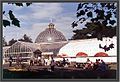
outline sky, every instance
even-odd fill
[[[5,13],[6,16],[3,16],[3,19],[9,19],[6,17],[9,17],[7,13],[8,13],[10,9],[11,10],[15,11],[13,12],[17,19],[18,18],[20,21],[21,28],[20,26],[20,28],[13,25],[5,27],[3,27],[3,35],[5,38],[7,42],[11,40],[12,38],[17,39],[22,38],[23,35],[26,34],[33,40],[33,43],[37,37],[38,36],[40,32],[44,31],[48,26],[48,25],[51,21],[52,18],[52,22],[55,24],[55,28],[59,31],[63,33],[66,38],[66,39],[70,39],[73,35],[73,27],[72,29],[71,24],[75,19],[76,21],[76,11],[78,4],[79,3],[33,3],[29,6],[28,7],[24,4],[23,8],[22,6],[16,6],[11,4],[3,3],[3,11],[7,11]],[[85,25],[81,25],[82,28]]]
[[[5,27],[3,27],[3,36],[4,36],[6,41],[8,42],[9,41],[13,38],[15,39],[19,39],[22,38],[23,35],[26,34],[31,38],[34,43],[35,41],[35,40],[39,34],[41,32],[45,30],[48,26],[48,25],[51,21],[51,18],[54,24],[55,24],[55,28],[59,31],[63,33],[66,38],[67,39],[71,39],[72,35],[73,37],[73,32],[72,32],[75,28],[73,29],[71,26],[72,22],[75,20],[77,20],[76,13],[77,8],[79,3],[74,2],[65,2],[63,3],[33,3],[29,6],[27,7],[24,3],[24,6],[18,6],[6,3],[3,3],[3,11],[7,11],[5,13],[5,15],[3,15],[3,19],[8,19],[9,16],[8,15],[9,10],[12,10],[15,16],[20,20],[20,24],[21,26],[20,28],[13,25]],[[79,24],[78,28],[84,28],[85,23],[81,23],[83,24]]]

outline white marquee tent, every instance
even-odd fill
[[[87,54],[89,55],[87,56],[93,56],[97,53],[100,52],[104,52],[106,53],[110,56],[117,56],[117,39],[118,38],[114,37],[109,41],[107,41],[111,38],[103,38],[103,41],[100,41],[95,38],[96,39],[91,39],[79,40],[69,41],[69,43],[62,47],[59,52],[59,55],[64,54],[66,54],[70,57],[75,57],[78,52],[83,52]],[[114,44],[114,48],[110,49],[110,50],[105,52],[104,50],[104,49],[99,48],[99,44],[101,44],[101,46],[107,45],[108,46],[110,44],[113,43]]]
[[[103,38],[103,41],[97,40],[96,38],[92,39],[79,40],[69,41],[69,43],[62,47],[59,52],[58,55],[66,54],[70,60],[73,59],[73,61],[81,62],[85,62],[87,59],[88,58],[94,62],[97,60],[95,59],[102,59],[106,62],[117,62],[117,37],[113,37],[112,39],[108,38]],[[99,44],[101,44],[101,46],[105,46],[105,45],[109,46],[109,44],[110,44],[112,43],[114,44],[114,48],[110,49],[110,50],[105,52],[104,49],[99,48]],[[87,57],[71,58],[69,57],[76,57],[77,53],[80,53],[78,52],[83,52],[87,54],[89,56]],[[94,57],[96,53],[100,53],[98,52],[103,52],[107,54],[108,54],[109,57]]]

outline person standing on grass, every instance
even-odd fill
[[[65,58],[64,57],[62,63],[64,68],[64,65],[65,67],[66,62]]]
[[[11,55],[9,58],[9,67],[13,66],[12,65],[12,62],[13,60]]]
[[[97,77],[99,77],[99,78],[103,76],[105,76],[106,72],[107,72],[108,68],[106,64],[102,59],[100,63],[100,58],[97,63],[98,65],[96,69],[95,70],[97,73]]]
[[[69,60],[67,58],[66,62],[68,66],[69,64]]]
[[[50,67],[51,65],[51,71],[54,71],[55,63],[54,59],[52,59],[51,62]]]
[[[34,63],[33,58],[34,57],[30,58],[30,66],[33,66],[33,61]]]
[[[19,62],[20,60],[19,55],[17,55],[16,62],[16,63],[19,67]]]
[[[96,61],[93,66],[93,70],[95,70],[99,67],[100,63],[100,60],[98,59],[96,59]]]
[[[102,59],[101,62],[97,70],[99,70],[103,72],[106,72],[108,70],[108,66],[106,64]]]
[[[38,61],[37,59],[38,62],[39,67],[41,63],[41,58],[42,57],[38,56]]]
[[[90,69],[94,66],[93,65],[89,58],[88,58],[85,65],[84,69]]]

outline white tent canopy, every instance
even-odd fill
[[[69,43],[62,47],[60,50],[58,55],[65,54],[66,54],[70,57],[75,57],[78,52],[83,52],[87,54],[89,55],[87,56],[93,56],[97,53],[100,52],[104,52],[108,54],[110,56],[117,56],[117,37],[113,37],[112,39],[108,38],[103,38],[103,41],[96,40],[98,39],[96,38],[92,39],[88,39],[80,40],[69,41]],[[105,52],[104,49],[99,48],[99,44],[101,44],[101,46],[103,46],[107,45],[108,46],[110,44],[113,43],[114,44],[114,48],[110,49],[110,50]]]

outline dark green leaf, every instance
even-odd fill
[[[8,4],[15,4],[10,2],[9,2]]]
[[[92,12],[88,12],[87,15],[88,17],[92,17],[92,15],[93,17]]]
[[[109,22],[111,25],[115,25],[113,24],[117,22],[115,20],[111,20]]]
[[[112,9],[116,9],[115,5],[114,7],[114,2],[111,6]]]
[[[99,9],[95,9],[97,10],[94,10],[94,12],[99,13]]]
[[[83,5],[80,3],[78,6],[77,11],[82,8]]]
[[[5,12],[6,11],[3,11],[3,15]]]
[[[85,15],[85,11],[83,10],[81,10],[80,13],[81,15]]]
[[[108,2],[106,6],[109,10],[111,7],[110,2],[109,4]]]
[[[83,21],[79,22],[82,23],[83,23]]]
[[[81,18],[78,20],[81,21],[83,19]]]
[[[33,3],[26,3],[27,6],[29,6]]]
[[[18,6],[23,6],[23,4],[21,3],[15,3],[17,7]]]
[[[95,21],[98,21],[98,18],[95,18]]]
[[[85,13],[86,12],[89,10],[85,9]]]
[[[110,19],[112,15],[110,11],[106,16],[105,15],[106,20],[110,20]]]
[[[77,26],[78,26],[78,25],[75,21],[71,24],[73,28]]]
[[[3,20],[3,25],[4,27],[9,26],[10,26],[10,22],[7,20]]]
[[[96,20],[93,18],[90,20],[93,22]]]
[[[116,12],[112,12],[115,14],[116,14]]]
[[[83,21],[87,20],[84,18],[83,18],[82,17]]]
[[[77,17],[81,16],[81,14],[77,12]]]
[[[97,17],[97,19],[104,19],[104,15],[100,14],[98,14]]]
[[[79,11],[81,12],[77,12],[77,17],[82,16],[80,15],[85,15],[85,11],[83,10]]]
[[[102,7],[105,7],[106,3],[100,3]]]
[[[107,20],[105,20],[101,23],[106,26],[107,24]]]
[[[93,9],[93,7],[86,6],[87,9]]]
[[[13,14],[11,10],[9,10],[9,16],[12,21],[15,17]]]
[[[20,27],[20,22],[16,17],[13,21],[12,19],[12,24],[18,27]]]
[[[114,13],[113,11],[115,18],[116,18],[118,14],[117,14],[116,10]]]

